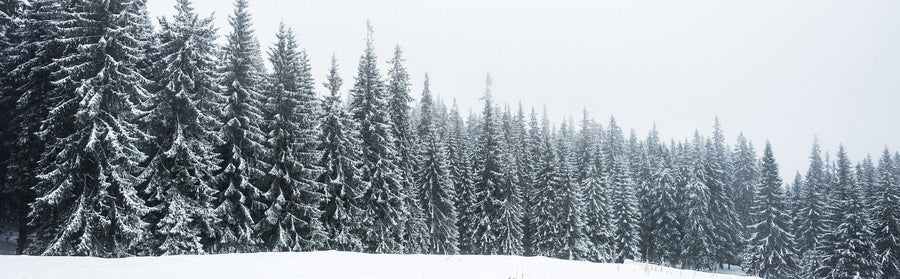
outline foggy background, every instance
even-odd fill
[[[420,97],[424,72],[430,73],[432,92],[449,102],[456,97],[464,117],[469,109],[481,110],[485,73],[491,72],[495,101],[515,107],[520,100],[526,108],[546,106],[553,121],[558,124],[566,116],[579,121],[583,107],[605,126],[612,114],[627,133],[633,127],[643,139],[655,121],[664,140],[691,138],[695,129],[710,136],[715,115],[720,117],[729,145],[741,131],[752,140],[759,156],[766,139],[771,141],[785,181],[792,182],[795,171],[805,172],[814,135],[818,135],[823,148],[834,155],[839,143],[844,143],[854,163],[870,152],[876,161],[885,145],[897,151],[900,130],[900,1],[488,1],[466,0],[433,2],[393,0],[363,1],[250,0],[254,26],[265,55],[281,20],[296,31],[300,45],[309,53],[319,94],[326,92],[322,84],[333,52],[340,62],[345,94],[352,86],[358,61],[365,47],[366,20],[370,18],[375,28],[375,47],[385,75],[395,44],[403,48],[413,85],[412,97]],[[196,0],[195,7],[202,16],[214,12],[221,42],[230,29],[226,18],[232,14],[232,0]],[[151,17],[172,16],[174,0],[147,0]]]

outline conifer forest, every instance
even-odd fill
[[[430,91],[429,78],[410,80],[402,47],[375,51],[372,24],[358,61],[332,61],[328,76],[315,76],[303,44],[288,25],[274,30],[254,30],[249,0],[235,0],[221,38],[212,18],[197,13],[190,0],[175,0],[175,16],[152,19],[143,0],[3,0],[0,6],[0,184],[0,222],[18,231],[17,253],[30,255],[111,257],[332,250],[372,253],[518,255],[596,262],[642,261],[693,270],[716,270],[736,265],[761,278],[900,278],[900,152],[886,149],[866,158],[849,158],[844,146],[822,147],[811,137],[807,169],[794,177],[779,172],[778,146],[748,140],[744,135],[727,140],[717,117],[709,115],[712,134],[672,140],[660,138],[655,128],[649,131],[626,130],[613,119],[597,119],[585,111],[559,122],[550,121],[546,110],[491,98],[492,78],[486,75],[481,106],[470,111]],[[258,44],[255,32],[274,32],[278,41],[269,47]],[[339,66],[358,69],[354,77],[339,76]],[[422,92],[411,91],[412,83],[422,84]],[[389,57],[389,68],[380,68],[385,56]]]

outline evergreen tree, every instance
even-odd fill
[[[751,143],[742,133],[737,136],[737,142],[732,153],[732,176],[732,190],[735,208],[739,222],[744,225],[743,231],[745,235],[749,235],[748,224],[752,224],[750,210],[752,201],[759,178],[756,154]]]
[[[611,245],[612,233],[610,228],[611,220],[609,204],[609,200],[600,171],[595,163],[600,157],[599,151],[596,147],[597,140],[592,122],[588,117],[586,109],[583,114],[580,131],[574,148],[575,174],[575,183],[579,183],[584,196],[585,231],[589,246],[587,260],[598,262],[607,262],[612,260],[613,250]]]
[[[614,118],[611,116],[604,151],[605,160],[608,166],[606,180],[612,194],[612,206],[611,210],[615,229],[614,234],[615,256],[616,262],[622,263],[626,260],[641,260],[641,254],[639,250],[640,234],[640,225],[639,221],[641,217],[637,207],[637,199],[635,195],[635,187],[632,180],[625,148],[624,137]]]
[[[725,143],[724,135],[717,116],[714,122],[714,131],[711,146],[706,147],[709,149],[705,166],[708,171],[706,185],[709,189],[710,193],[709,215],[713,223],[714,240],[716,248],[716,259],[720,266],[724,264],[738,264],[738,249],[742,240],[741,231],[741,225],[735,212],[734,204],[730,194],[731,190],[729,186],[732,180],[729,175],[731,167],[726,154],[728,149]]]
[[[826,207],[825,203],[824,188],[828,188],[829,184],[826,180],[825,173],[824,164],[822,160],[820,148],[816,139],[813,145],[811,153],[809,158],[810,162],[803,185],[799,190],[798,197],[797,214],[795,215],[794,226],[798,252],[801,257],[801,266],[807,275],[819,267],[818,253],[817,249],[822,245],[822,236],[826,230],[824,220]]]
[[[875,249],[872,232],[862,202],[860,191],[853,179],[850,163],[843,146],[840,146],[837,156],[836,167],[836,181],[831,199],[828,203],[827,210],[828,214],[826,220],[829,228],[825,234],[820,248],[823,254],[822,265],[816,271],[816,276],[823,278],[874,278],[880,274],[875,258]]]
[[[215,83],[213,54],[216,29],[212,25],[212,18],[199,18],[189,0],[179,0],[175,6],[177,12],[171,22],[164,18],[160,21],[161,30],[157,58],[154,67],[159,69],[152,101],[153,106],[149,114],[151,134],[156,137],[147,169],[142,175],[147,180],[148,204],[153,207],[153,212],[148,217],[154,241],[152,253],[166,255],[205,253],[204,244],[214,236],[213,228],[218,221],[210,209],[216,193],[214,186],[209,184],[211,175],[217,164],[212,147],[221,141],[212,129],[219,125],[213,111],[218,89]]]
[[[320,219],[321,212],[318,204],[322,197],[323,184],[316,181],[322,170],[317,161],[320,157],[319,135],[317,113],[317,102],[308,59],[305,51],[299,50],[294,34],[282,24],[276,35],[277,43],[269,50],[269,58],[273,71],[270,77],[271,87],[266,109],[272,114],[266,118],[270,129],[268,137],[268,147],[270,151],[270,167],[267,173],[267,191],[263,196],[267,204],[263,218],[259,219],[254,230],[264,249],[270,251],[308,251],[320,248],[325,237]]]
[[[51,66],[58,69],[54,74],[56,89],[46,97],[52,100],[52,107],[38,134],[48,144],[41,157],[38,183],[34,189],[39,196],[33,203],[29,217],[35,238],[29,253],[46,255],[122,256],[139,254],[142,244],[146,239],[147,224],[141,219],[148,211],[135,188],[138,183],[136,175],[145,156],[137,147],[137,142],[147,137],[135,124],[134,119],[143,113],[137,103],[147,97],[144,87],[146,81],[137,70],[136,63],[144,55],[138,47],[141,43],[129,27],[136,24],[133,12],[146,8],[132,1],[78,1],[65,4],[61,21],[54,22],[61,31],[57,39],[71,47],[66,49],[62,58],[55,60]]]
[[[320,207],[322,212],[321,221],[326,237],[323,248],[347,251],[362,252],[365,248],[362,242],[363,225],[361,221],[363,204],[361,199],[366,190],[366,184],[359,179],[360,149],[357,131],[349,115],[341,105],[341,97],[339,91],[343,81],[339,76],[336,58],[332,56],[332,64],[324,87],[330,90],[330,95],[324,98],[320,123],[320,138],[322,153],[318,164],[325,169],[316,181],[324,185],[324,194]]]
[[[402,171],[397,163],[398,155],[394,145],[387,93],[377,66],[377,58],[374,52],[371,23],[369,23],[366,49],[360,60],[355,84],[351,91],[352,97],[350,104],[351,113],[358,126],[362,149],[362,158],[361,179],[369,185],[363,197],[364,204],[363,209],[364,214],[363,223],[367,230],[363,241],[369,252],[382,253],[392,253],[404,251],[403,242],[405,220],[408,213],[404,207],[405,191]]]
[[[234,15],[228,18],[232,28],[224,54],[224,77],[222,83],[223,96],[226,100],[223,116],[224,124],[220,130],[220,137],[225,143],[218,148],[222,161],[217,176],[219,183],[219,194],[214,209],[221,222],[218,226],[217,239],[214,249],[220,252],[244,252],[257,250],[259,240],[254,237],[253,226],[262,216],[262,211],[266,207],[260,185],[268,168],[263,161],[256,159],[267,156],[264,146],[265,137],[257,119],[263,119],[262,107],[263,97],[259,92],[261,85],[261,73],[255,63],[260,55],[257,43],[251,27],[250,16],[247,0],[236,0]]]
[[[761,180],[754,199],[753,210],[753,220],[757,222],[751,226],[752,235],[749,242],[745,269],[751,274],[766,278],[796,278],[797,265],[795,255],[793,236],[789,230],[790,220],[786,208],[782,191],[782,183],[770,144],[767,141],[761,166]]]
[[[500,238],[497,234],[500,227],[502,208],[504,199],[502,190],[504,177],[501,147],[501,135],[495,114],[490,92],[491,80],[489,74],[486,80],[486,91],[483,99],[485,103],[477,142],[475,148],[475,175],[473,181],[474,187],[473,204],[475,208],[473,214],[476,219],[473,237],[473,253],[490,255],[498,254]]]
[[[882,278],[894,278],[900,276],[900,178],[897,174],[896,167],[888,150],[885,149],[878,164],[876,180],[873,190],[873,199],[871,200],[873,208],[873,226],[877,263],[880,267]]]
[[[557,163],[560,176],[560,184],[557,188],[559,191],[557,204],[560,208],[560,215],[557,221],[561,223],[561,235],[563,244],[555,254],[557,258],[572,260],[588,260],[593,254],[590,250],[588,239],[585,232],[586,224],[585,202],[582,195],[584,191],[580,182],[575,179],[573,152],[570,147],[574,133],[564,120],[557,142],[557,149],[559,154]]]
[[[458,113],[458,108],[455,99],[450,111],[448,133],[446,138],[447,142],[448,178],[451,184],[450,188],[455,190],[457,195],[454,201],[454,205],[457,211],[457,221],[459,249],[459,253],[470,253],[472,250],[471,238],[472,240],[475,219],[472,210],[474,207],[473,199],[474,195],[474,189],[471,183],[471,171],[468,152],[467,137],[465,124]]]
[[[524,212],[521,189],[518,179],[518,163],[516,151],[517,139],[516,131],[513,127],[513,118],[507,106],[501,117],[501,127],[500,149],[501,159],[499,164],[503,174],[496,195],[500,200],[499,215],[494,226],[495,230],[494,234],[498,237],[495,253],[506,255],[524,255],[522,219]]]
[[[681,254],[682,228],[682,221],[679,217],[682,201],[678,184],[678,175],[673,167],[671,158],[665,153],[661,152],[659,162],[654,164],[653,179],[654,186],[648,194],[652,201],[649,215],[645,217],[653,224],[653,230],[649,233],[654,236],[651,245],[656,252],[652,258],[648,256],[647,260],[652,262],[673,264],[677,263]]]
[[[387,93],[387,103],[392,126],[392,134],[395,140],[394,144],[397,155],[396,163],[399,168],[397,174],[399,178],[398,182],[403,190],[405,197],[403,201],[404,207],[408,209],[407,215],[403,216],[404,222],[403,243],[407,253],[424,253],[427,247],[426,226],[423,213],[423,207],[416,198],[417,192],[421,190],[416,187],[415,178],[417,162],[414,146],[417,140],[415,137],[416,133],[412,127],[409,104],[411,100],[409,75],[404,65],[405,59],[401,48],[398,44],[394,50],[394,55],[390,61],[391,67],[388,72]]]
[[[0,189],[0,222],[10,222],[17,225],[18,233],[16,253],[23,254],[29,237],[28,215],[31,210],[29,204],[36,198],[33,188],[40,180],[36,177],[40,171],[39,161],[45,149],[46,141],[38,134],[52,104],[58,103],[64,96],[57,94],[52,75],[61,64],[53,62],[64,55],[63,49],[74,45],[60,40],[61,27],[58,22],[66,17],[64,11],[68,8],[57,1],[43,0],[25,2],[6,1],[1,5],[3,21],[3,47],[0,51],[0,70],[7,74],[0,77],[0,138]]]
[[[422,206],[427,232],[428,240],[427,252],[437,254],[458,254],[457,240],[459,231],[456,225],[457,217],[454,202],[456,195],[453,185],[448,178],[446,152],[442,141],[438,138],[435,118],[434,105],[429,86],[429,79],[426,73],[422,97],[420,103],[420,115],[418,129],[420,142],[419,147],[420,168],[418,172],[416,187],[420,190],[417,196]]]
[[[709,216],[709,202],[710,198],[709,189],[705,184],[706,178],[706,173],[703,168],[705,158],[703,154],[702,141],[699,137],[696,133],[694,142],[682,150],[684,158],[681,168],[684,186],[684,208],[683,212],[684,236],[682,243],[682,250],[681,267],[698,270],[705,269],[713,269],[715,265],[715,251],[713,234],[712,221]]]

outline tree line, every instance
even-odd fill
[[[644,261],[691,269],[712,270],[739,264],[750,273],[766,278],[894,278],[900,276],[900,154],[885,150],[876,164],[869,156],[854,165],[841,145],[834,159],[814,143],[807,172],[784,184],[769,142],[759,159],[752,143],[741,134],[733,145],[727,143],[717,118],[712,137],[695,133],[693,139],[663,141],[654,128],[645,136],[624,132],[612,117],[603,125],[587,114],[552,124],[545,111],[496,104],[491,95],[491,76],[487,76],[482,111],[462,114],[454,101],[449,104],[432,94],[426,73],[421,94],[413,93],[401,47],[396,47],[384,76],[374,49],[371,25],[347,101],[342,97],[344,84],[335,58],[323,83],[329,92],[316,92],[310,62],[292,30],[282,24],[276,32],[276,43],[264,51],[255,37],[247,0],[236,0],[225,45],[219,45],[211,17],[199,17],[188,0],[177,0],[175,15],[152,25],[143,0],[8,0],[0,4],[0,66],[3,70],[0,101],[0,215],[4,222],[18,225],[18,253],[35,255],[70,255],[108,257],[249,252],[334,250],[385,253],[524,255],[599,262]]]

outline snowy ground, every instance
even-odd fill
[[[148,278],[353,278],[377,279],[382,278],[436,278],[488,278],[493,279],[566,278],[679,279],[706,279],[749,278],[733,275],[707,273],[675,269],[632,262],[624,264],[600,264],[550,259],[540,257],[490,256],[391,255],[378,255],[344,252],[327,251],[303,253],[268,253],[188,256],[148,257],[113,259],[70,257],[0,256],[0,277],[37,279],[42,278],[127,278],[131,279]]]

